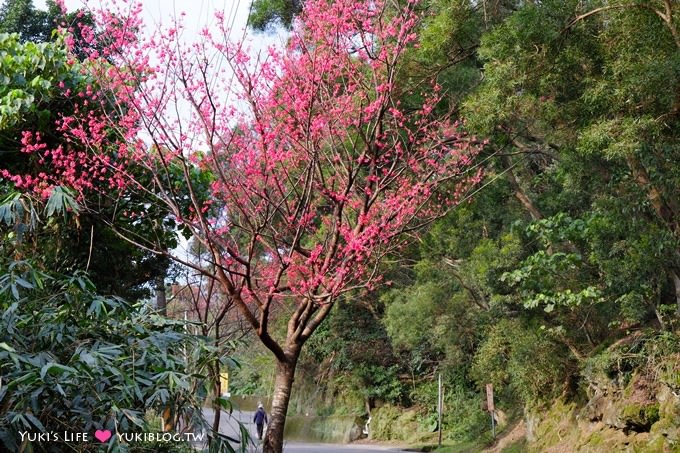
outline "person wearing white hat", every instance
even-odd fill
[[[258,440],[262,440],[263,432],[264,425],[268,423],[267,415],[265,411],[262,402],[258,403],[258,408],[254,415],[253,420],[256,425],[257,429]]]

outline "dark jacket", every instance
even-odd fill
[[[253,421],[257,424],[261,424],[268,423],[267,417],[266,413],[263,408],[258,408],[254,415]]]

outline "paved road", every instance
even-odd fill
[[[314,444],[288,443],[284,447],[284,452],[287,453],[374,453],[380,451],[384,452],[399,453],[404,451],[392,447],[388,447],[369,445],[365,445],[351,444],[347,445],[325,444]]]
[[[399,453],[404,451],[391,447],[386,447],[370,445],[360,445],[354,444],[346,445],[324,444],[311,444],[287,443],[284,447],[284,452],[287,453],[374,453],[380,451],[384,452]]]
[[[284,453],[371,453],[380,452],[402,453],[405,451],[394,447],[370,445],[350,444],[346,445],[311,443],[285,442],[284,447]],[[246,426],[254,439],[256,443],[249,445],[248,453],[255,453],[261,452],[261,447],[257,445],[255,425],[252,422],[253,412],[249,411],[242,411],[234,410],[231,416],[227,412],[222,412],[220,423],[220,433],[225,434],[231,437],[239,438],[238,423],[239,422]],[[204,408],[203,412],[205,417],[209,421],[213,420],[214,411],[209,408]]]

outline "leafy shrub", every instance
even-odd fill
[[[660,380],[673,389],[680,390],[680,380],[677,373],[680,369],[680,339],[678,335],[672,332],[638,331],[622,339],[605,349],[587,359],[582,365],[581,374],[587,381],[606,385],[612,383],[623,386],[627,385],[635,372],[646,374]]]
[[[483,395],[470,389],[466,383],[460,380],[451,380],[449,375],[444,377],[443,387],[444,391],[444,402],[442,426],[444,435],[450,440],[462,441],[479,439],[480,435],[489,429],[489,414],[481,409],[481,403],[484,399]],[[438,406],[437,402],[438,394],[438,381],[434,378],[418,384],[411,394],[411,398],[417,407],[426,408],[427,412],[421,417],[421,430],[427,432],[433,432],[437,429],[438,417]]]
[[[359,392],[368,400],[375,400],[387,402],[393,404],[400,404],[404,398],[406,393],[404,384],[400,380],[397,374],[399,369],[396,366],[386,367],[378,365],[364,365],[353,371],[360,384]]]
[[[486,340],[480,347],[476,354],[471,372],[473,378],[481,388],[486,383],[493,383],[498,396],[509,398],[517,397],[525,403],[547,401],[561,392],[566,375],[568,376],[573,365],[569,355],[564,346],[556,342],[540,329],[534,329],[524,325],[518,320],[502,320],[491,329]]]
[[[489,414],[481,409],[481,402],[483,397],[478,393],[474,392],[458,387],[446,392],[442,426],[447,437],[454,440],[459,441],[473,440],[481,438],[482,434],[488,432],[490,428]]]
[[[97,294],[91,282],[82,273],[69,277],[48,275],[35,269],[25,262],[13,262],[0,279],[0,442],[7,451],[19,451],[19,431],[38,432],[93,432],[98,429],[107,429],[113,432],[144,432],[148,427],[143,417],[147,409],[161,410],[168,408],[191,424],[202,422],[201,403],[206,394],[201,369],[214,352],[198,338],[187,334],[183,323],[159,317],[144,304],[132,304],[121,299]],[[58,442],[32,446],[39,451],[63,451],[66,447]],[[108,443],[116,450],[128,447],[116,445],[115,434]],[[84,450],[96,447],[83,445]]]

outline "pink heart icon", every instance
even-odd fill
[[[96,430],[95,434],[95,438],[97,438],[100,442],[104,443],[105,442],[111,438],[112,434],[110,430]]]

